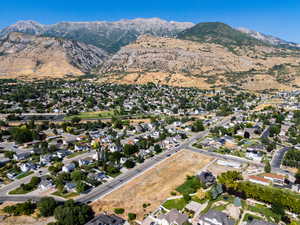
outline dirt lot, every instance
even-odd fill
[[[128,212],[136,213],[139,220],[143,219],[144,215],[156,209],[166,198],[170,196],[170,192],[174,190],[178,186],[184,182],[186,175],[193,175],[210,162],[213,158],[201,154],[188,151],[181,151],[165,161],[138,177],[119,189],[106,196],[102,199],[92,204],[92,206],[96,213],[103,212],[107,212],[111,213],[116,208],[124,208],[125,210],[124,217],[127,217]],[[145,209],[143,207],[143,203],[150,203],[151,205]]]
[[[235,171],[242,171],[239,169],[235,169],[231,167],[230,167],[219,165],[216,162],[214,163],[209,166],[208,166],[207,170],[211,172],[214,176],[216,176],[221,175],[219,174],[229,171],[237,170]]]

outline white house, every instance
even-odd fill
[[[62,171],[68,173],[72,172],[75,168],[76,167],[74,163],[71,163],[62,167]]]

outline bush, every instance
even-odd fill
[[[130,220],[131,221],[136,219],[136,214],[132,213],[128,213],[128,220]]]
[[[114,211],[116,214],[123,214],[125,210],[122,208],[115,208]]]

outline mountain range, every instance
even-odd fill
[[[0,31],[0,76],[25,77],[62,77],[66,75],[78,75],[90,73],[99,74],[99,80],[103,82],[136,83],[154,82],[182,86],[195,86],[203,88],[209,88],[215,86],[241,85],[246,88],[262,89],[266,88],[290,88],[300,86],[300,63],[299,59],[300,51],[300,45],[244,28],[233,28],[223,23],[213,22],[195,24],[187,22],[170,22],[156,18],[146,19],[122,20],[114,22],[63,22],[51,25],[43,25],[33,21],[20,21]]]

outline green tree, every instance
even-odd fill
[[[50,197],[43,197],[37,204],[38,210],[39,208],[40,214],[41,216],[46,217],[53,216],[55,208],[56,208],[57,204],[57,203],[54,198]]]
[[[265,163],[264,170],[266,173],[270,173],[271,171],[271,166],[269,161],[268,161]]]
[[[87,190],[88,186],[87,184],[81,181],[77,183],[76,187],[76,191],[79,193],[81,193]]]
[[[86,223],[93,218],[94,214],[90,206],[82,204],[76,204],[73,200],[69,200],[64,203],[64,204],[57,207],[54,211],[54,216],[57,221],[60,225],[82,225]]]
[[[128,168],[133,168],[135,166],[135,162],[129,159],[127,160],[126,161],[124,164],[125,167]]]

